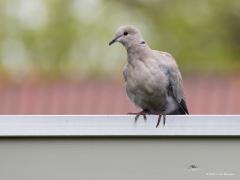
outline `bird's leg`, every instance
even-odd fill
[[[136,125],[137,121],[140,116],[140,115],[144,115],[143,116],[145,123],[147,119],[146,114],[149,113],[145,110],[143,110],[137,113],[127,113],[129,114],[136,115],[135,118],[135,123]]]
[[[166,114],[163,114],[163,126],[165,126],[166,122]]]
[[[144,122],[148,121],[147,120],[146,114],[143,114]]]
[[[157,123],[156,128],[158,127],[161,121],[161,117],[163,116],[163,126],[165,126],[166,122],[166,114],[164,113],[160,114],[158,114],[158,119]]]
[[[159,114],[157,123],[156,128],[158,127],[161,121],[161,116],[163,115]]]

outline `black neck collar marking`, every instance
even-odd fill
[[[140,44],[145,44],[145,41],[141,41],[143,42],[140,42]]]

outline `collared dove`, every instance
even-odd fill
[[[126,90],[127,95],[132,102],[138,107],[142,109],[142,111],[138,113],[132,113],[136,114],[135,121],[136,122],[139,116],[142,115],[146,121],[146,114],[154,114],[159,115],[158,120],[156,127],[158,127],[161,120],[161,116],[163,115],[163,123],[165,126],[165,116],[167,115],[188,114],[188,110],[186,104],[183,89],[182,77],[175,60],[169,53],[153,50],[146,44],[139,30],[133,26],[129,25],[125,25],[118,28],[115,36],[113,40],[108,44],[110,45],[116,42],[120,42],[127,50],[128,63],[124,66],[123,74],[125,82]]]

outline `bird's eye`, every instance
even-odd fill
[[[127,36],[128,34],[128,32],[124,32],[124,36]]]

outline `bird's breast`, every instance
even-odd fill
[[[143,62],[138,62],[132,65],[128,64],[125,69],[124,72],[126,91],[129,98],[138,106],[142,108],[150,107],[151,105],[151,108],[156,106],[159,107],[163,104],[165,103],[166,96],[167,92],[166,93],[167,82],[168,84],[167,79],[165,76],[164,72],[161,72],[160,69],[153,64],[151,64],[151,62],[147,64]]]
[[[125,76],[126,86],[127,86],[131,89],[136,90],[138,89],[143,90],[147,93],[151,94],[157,91],[162,91],[160,90],[165,89],[168,84],[168,79],[165,74],[158,66],[159,65],[149,62],[147,63],[140,61],[132,65],[128,64],[125,69],[124,76]]]

